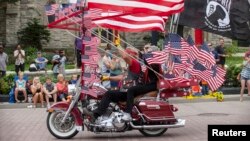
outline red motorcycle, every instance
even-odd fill
[[[173,112],[179,110],[168,102],[168,98],[174,96],[182,96],[186,94],[184,87],[190,87],[194,83],[198,83],[194,80],[180,83],[176,82],[172,82],[168,80],[160,80],[158,86],[159,90],[157,91],[151,92],[139,97],[136,97],[133,109],[131,115],[133,120],[130,122],[126,122],[122,120],[124,106],[124,102],[115,103],[111,103],[107,110],[105,114],[100,117],[93,123],[90,122],[90,117],[86,115],[86,111],[92,111],[96,109],[103,94],[102,95],[92,94],[87,95],[82,93],[80,87],[76,87],[74,94],[71,99],[66,102],[59,102],[53,105],[48,110],[47,123],[47,127],[51,134],[57,138],[64,139],[68,139],[74,137],[79,131],[83,131],[85,126],[87,130],[95,133],[106,132],[122,132],[134,130],[139,130],[143,135],[148,136],[159,136],[163,134],[170,128],[184,127],[185,123],[185,119],[178,119],[174,116]],[[93,83],[93,86],[105,89],[100,83]],[[76,85],[79,86],[80,82]]]

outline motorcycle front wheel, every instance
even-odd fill
[[[166,132],[167,130],[167,128],[160,128],[158,129],[140,129],[139,131],[145,136],[151,137],[160,136]]]
[[[63,118],[65,113],[62,111],[55,111],[53,112],[48,114],[47,119],[47,127],[50,133],[54,136],[59,139],[69,139],[75,136],[78,132],[76,128],[75,122],[75,118],[71,115],[66,119],[64,123],[61,122]]]

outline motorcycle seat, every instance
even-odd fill
[[[143,95],[139,95],[134,98],[134,103],[138,101],[140,100],[138,99],[141,99],[143,97],[157,97],[157,95],[158,91],[153,91],[149,92]],[[126,102],[125,101],[122,101],[118,103],[122,105],[125,106],[126,104]]]

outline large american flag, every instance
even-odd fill
[[[97,8],[102,9],[107,11],[111,9],[117,11],[121,11],[124,13],[143,13],[147,15],[154,15],[167,16],[171,15],[175,13],[178,13],[182,11],[184,7],[184,0],[138,0],[132,0],[134,1],[128,0],[89,0],[88,3],[88,7],[91,8]]]
[[[154,16],[136,15],[128,15],[124,16],[120,16],[106,19],[94,20],[93,19],[93,23],[97,25],[105,28],[109,28],[121,31],[130,32],[146,31],[153,30],[164,31],[165,29],[165,21],[162,17],[158,16]]]

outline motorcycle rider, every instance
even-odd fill
[[[157,84],[158,78],[155,73],[151,70],[149,70],[148,73],[148,78],[145,84],[143,85],[139,85],[130,87],[127,92],[122,92],[118,90],[115,90],[107,91],[99,104],[97,109],[92,112],[94,113],[88,113],[91,117],[93,122],[94,121],[100,116],[104,114],[110,103],[111,102],[127,101],[127,105],[124,113],[122,119],[125,121],[130,121],[132,120],[131,115],[132,109],[133,107],[134,97],[145,94],[145,93],[157,90]],[[141,71],[141,67],[139,62],[124,53],[123,52],[122,56],[127,64],[129,65],[128,76],[128,77],[132,77],[136,80],[138,80]],[[123,79],[123,76],[116,76],[112,77],[107,77],[103,79],[105,80],[109,80],[118,81]],[[126,52],[134,57],[137,56],[137,52],[133,51],[135,50],[130,50],[131,48],[127,49],[126,48]],[[160,65],[151,65],[150,67],[154,69],[155,71],[159,72],[160,67],[158,66]],[[133,75],[130,73],[133,72]],[[136,74],[135,70],[137,70]]]

